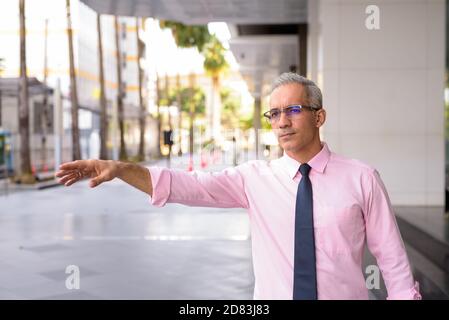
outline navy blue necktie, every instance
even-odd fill
[[[293,300],[317,300],[316,270],[316,264],[313,217],[313,206],[312,187],[309,174],[311,168],[306,162],[299,167],[302,178],[299,184],[296,198],[295,221],[295,239],[294,262]]]

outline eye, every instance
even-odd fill
[[[288,114],[297,114],[301,112],[301,108],[298,106],[291,106],[293,107],[288,107],[287,110]]]
[[[279,117],[280,113],[280,111],[278,110],[274,110],[270,111],[270,116],[274,118]]]

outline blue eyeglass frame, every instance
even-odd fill
[[[270,110],[265,112],[263,115],[268,121],[275,121],[279,119],[282,113],[285,113],[289,118],[297,114],[301,113],[302,109],[307,109],[311,111],[315,111],[318,110],[310,106],[305,106],[301,105],[297,104],[299,105],[291,105],[284,108],[274,108]],[[278,111],[279,115],[275,116],[273,120],[273,114],[270,114],[274,111]]]

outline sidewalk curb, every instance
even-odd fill
[[[59,186],[63,186],[62,184],[56,181],[52,181],[51,183],[43,183],[37,186],[36,190],[41,190],[55,187]]]
[[[51,181],[38,182],[32,185],[17,184],[10,182],[8,184],[8,189],[11,191],[22,191],[41,190],[51,188],[59,186],[63,186],[55,180],[51,180]]]

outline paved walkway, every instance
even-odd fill
[[[253,279],[248,216],[244,210],[230,209],[190,208],[182,205],[170,204],[163,208],[152,207],[145,194],[117,179],[91,190],[85,180],[69,188],[59,187],[49,189],[17,192],[0,198],[0,299],[252,299]],[[80,271],[80,290],[70,290],[66,288],[66,268],[70,265],[77,265]],[[178,163],[181,168],[185,163]]]

